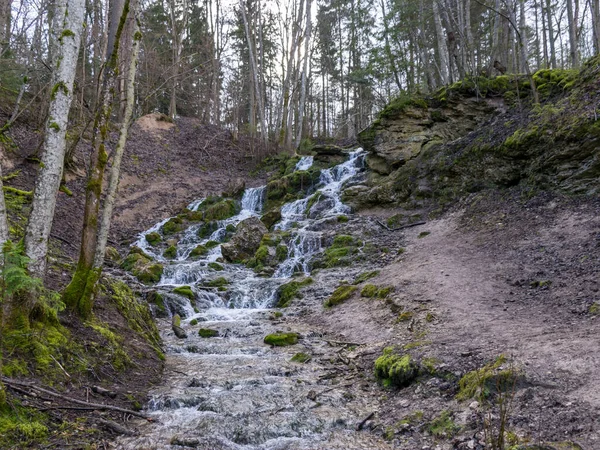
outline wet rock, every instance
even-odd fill
[[[185,339],[187,338],[187,334],[181,327],[174,325],[172,325],[172,329],[177,338],[181,339]]]
[[[267,335],[264,339],[264,343],[274,346],[288,346],[296,344],[298,341],[299,334],[295,333],[275,333]]]
[[[332,209],[335,205],[335,201],[329,197],[322,196],[310,209],[308,216],[310,219],[314,219],[320,217],[326,212]]]
[[[177,436],[173,436],[170,442],[170,444],[174,446],[193,447],[198,447],[200,444],[200,440],[195,438],[181,438]]]
[[[147,284],[159,282],[164,269],[163,265],[155,262],[147,255],[146,255],[140,250],[141,253],[135,252],[132,251],[121,265],[122,269],[129,271],[142,282]]]
[[[262,216],[261,220],[267,228],[267,229],[271,229],[274,224],[280,221],[282,217],[280,209],[272,209],[274,210],[269,211]]]
[[[222,194],[223,197],[238,198],[242,196],[246,188],[246,184],[244,178],[237,178],[237,179],[229,181],[225,189]]]
[[[268,231],[264,224],[257,217],[252,217],[239,223],[235,233],[230,241],[221,247],[223,256],[228,262],[240,262],[248,259],[254,256],[260,245],[262,238]]]

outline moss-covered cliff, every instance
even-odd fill
[[[372,172],[367,183],[347,189],[346,200],[358,208],[381,204],[392,204],[413,208],[446,204],[466,194],[488,188],[522,185],[529,189],[551,189],[573,194],[595,194],[600,192],[600,65],[600,56],[586,62],[580,72],[563,70],[542,70],[533,75],[541,98],[541,104],[532,104],[528,81],[522,76],[503,76],[492,79],[480,78],[468,79],[442,89],[432,95],[416,95],[398,98],[387,106],[371,126],[360,133],[359,142],[370,152],[367,162]]]

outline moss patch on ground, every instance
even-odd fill
[[[328,308],[342,303],[351,297],[358,289],[356,286],[350,285],[342,285],[337,287],[328,299],[325,301],[324,306]]]
[[[354,259],[359,251],[359,247],[362,246],[362,241],[349,235],[339,235],[334,238],[332,245],[325,250],[324,255],[324,263],[325,267],[329,268],[343,266],[349,266]]]
[[[512,367],[504,367],[507,362],[505,355],[501,355],[492,362],[480,368],[466,374],[459,380],[459,391],[456,397],[459,400],[467,400],[473,398],[479,401],[483,401],[495,393],[508,392],[514,391],[520,374]]]
[[[409,385],[418,376],[419,366],[412,359],[410,355],[406,354],[401,355],[396,353],[393,347],[386,347],[382,355],[375,360],[375,376],[387,387],[393,386],[398,387],[404,387]]]
[[[298,341],[299,335],[296,333],[276,333],[267,335],[264,339],[264,343],[269,345],[276,346],[286,346],[295,345]]]

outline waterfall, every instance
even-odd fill
[[[155,389],[146,413],[157,420],[139,436],[118,438],[116,449],[156,448],[175,449],[182,446],[175,442],[199,442],[200,448],[263,450],[329,448],[350,448],[340,441],[337,446],[320,446],[341,423],[354,423],[368,411],[345,407],[345,402],[336,400],[335,408],[314,409],[312,402],[304,406],[298,399],[310,397],[310,390],[322,382],[314,370],[287,369],[293,349],[272,351],[261,342],[265,335],[279,330],[269,309],[273,306],[278,288],[297,272],[310,273],[312,260],[323,251],[319,223],[351,211],[341,200],[342,188],[363,168],[365,152],[358,150],[350,153],[344,163],[322,171],[316,193],[283,205],[281,209],[282,218],[275,230],[286,231],[287,257],[270,276],[258,276],[254,271],[240,264],[214,263],[221,260],[221,245],[230,234],[227,229],[250,217],[260,217],[266,197],[266,187],[248,188],[241,199],[241,211],[233,217],[217,222],[208,239],[199,236],[200,224],[191,225],[181,235],[174,258],[166,258],[146,242],[146,235],[151,232],[161,233],[167,218],[140,235],[135,244],[164,264],[163,277],[157,285],[169,314],[179,314],[188,337],[182,340],[175,338],[166,324],[164,328],[168,367],[176,367],[177,371],[170,371],[166,385]],[[192,302],[173,292],[174,287],[189,285],[196,296]],[[206,253],[194,260],[189,256],[195,247],[210,243]],[[306,170],[313,165],[313,157],[306,156],[297,163],[296,170]],[[197,334],[200,327],[218,331],[218,337],[205,339]],[[188,209],[198,211],[204,199],[189,203]],[[364,434],[353,434],[352,442],[358,443]],[[341,389],[337,394],[341,400],[345,391]],[[364,443],[359,448],[374,448]],[[354,432],[353,425],[344,432]]]

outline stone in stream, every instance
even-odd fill
[[[181,321],[181,317],[177,314],[176,313],[173,317],[172,322],[172,329],[175,335],[180,339],[186,339],[187,335],[185,331],[180,327]]]
[[[223,256],[228,262],[240,262],[251,258],[259,247],[263,237],[268,231],[264,224],[256,217],[251,217],[239,223],[237,227],[236,232],[229,243],[223,244],[221,248]]]

